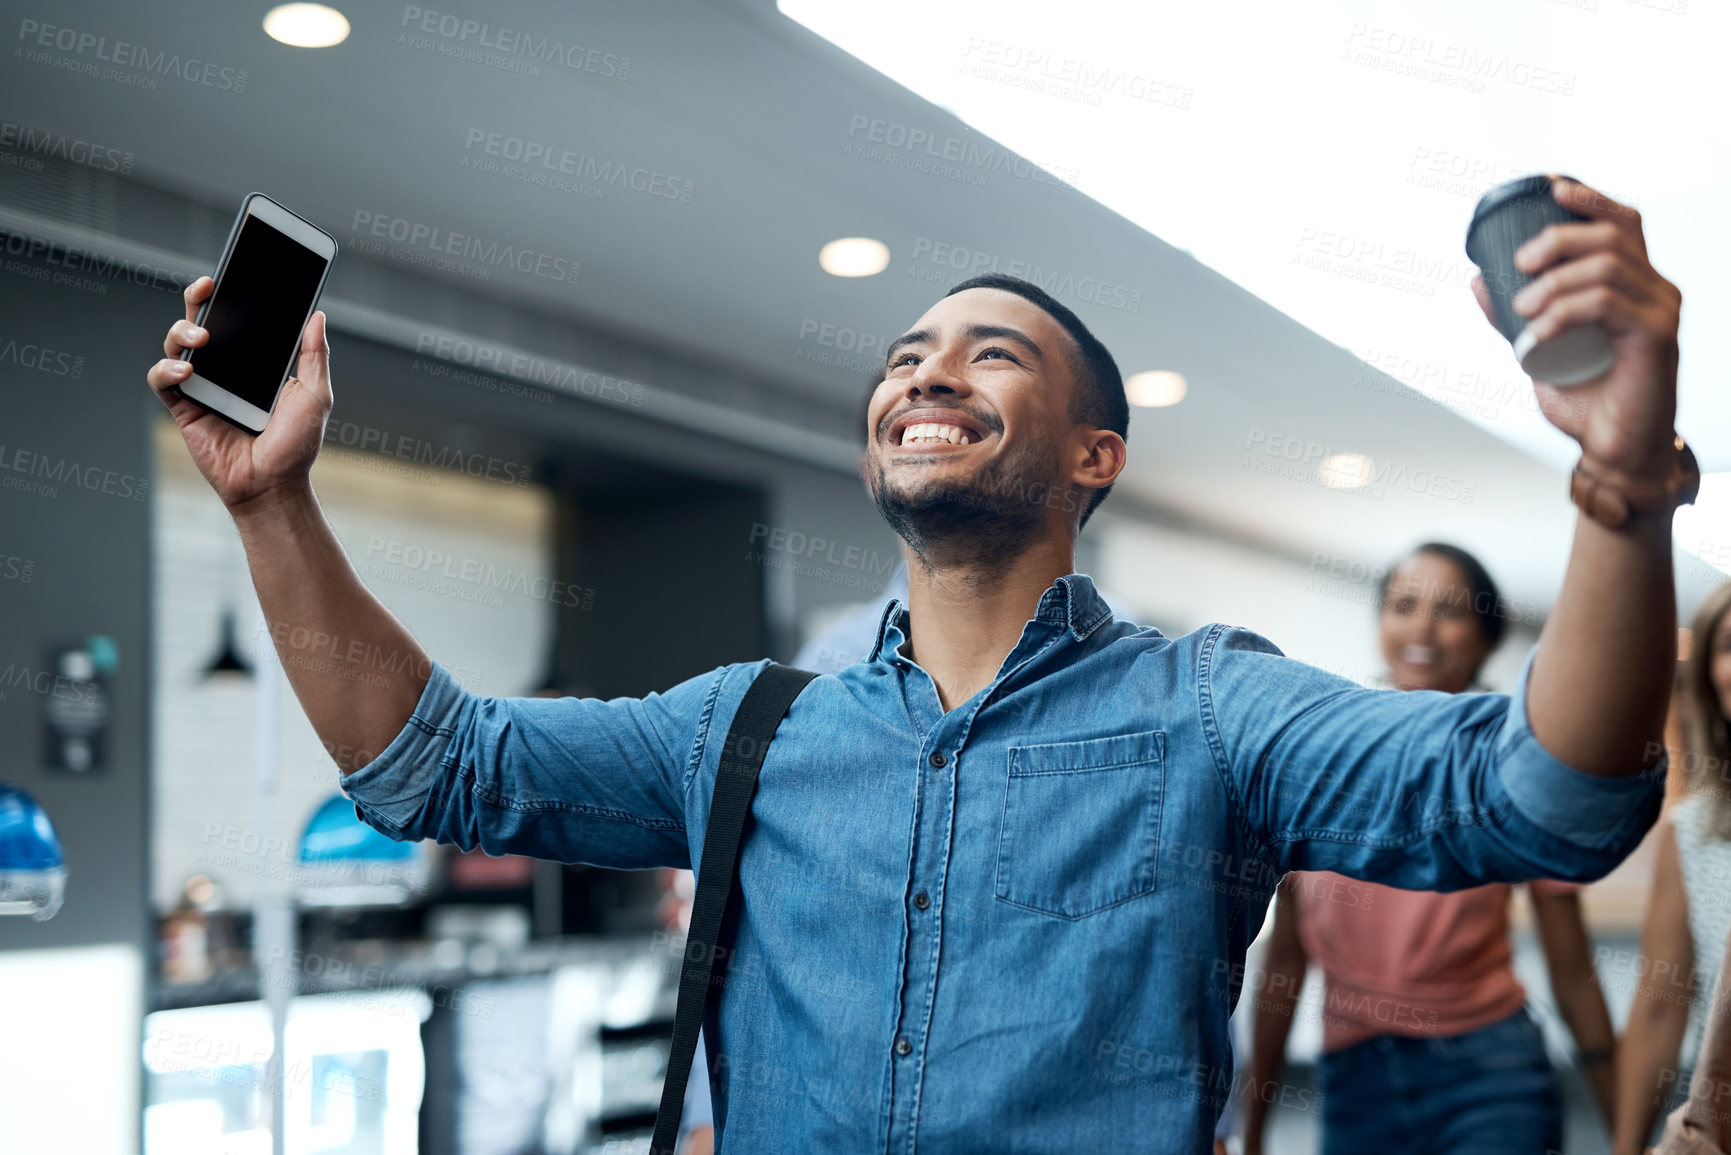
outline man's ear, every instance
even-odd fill
[[[1087,431],[1082,447],[1085,455],[1072,475],[1072,482],[1089,489],[1098,489],[1114,483],[1127,465],[1127,446],[1121,435],[1109,429],[1093,429]]]
[[[1115,482],[1127,464],[1127,448],[1122,437],[1111,430],[1087,429],[1081,444],[1081,454],[1070,476],[1070,498],[1066,498],[1066,506],[1071,509],[1071,534],[1079,532],[1081,521],[1096,492]]]

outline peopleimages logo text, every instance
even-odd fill
[[[82,376],[85,357],[65,351],[59,351],[32,343],[22,343],[8,339],[0,342],[0,362],[10,362],[23,368],[58,376],[67,376],[76,379]]]
[[[521,164],[538,176],[572,177],[602,185],[610,185],[682,203],[690,203],[695,187],[692,181],[639,166],[630,165],[561,147],[546,141],[534,140],[472,127],[466,132],[465,152]]]
[[[1029,160],[987,139],[973,140],[949,136],[938,136],[929,130],[856,114],[851,117],[848,132],[851,141],[862,138],[868,144],[953,164],[965,171],[983,173],[998,172],[1018,178],[1057,185],[1075,182],[1075,171],[1070,169],[1068,182],[1050,168]],[[863,144],[859,146],[861,155],[868,155]]]
[[[460,472],[475,478],[483,478],[521,487],[529,485],[531,469],[527,466],[494,458],[478,452],[468,453],[451,446],[442,446],[408,435],[393,435],[386,431],[349,422],[331,422],[326,427],[324,443],[382,454],[418,464]]]
[[[159,76],[171,76],[189,83],[239,93],[246,91],[248,72],[165,51],[154,51],[143,45],[121,40],[110,41],[107,37],[25,18],[21,20],[17,39],[26,46],[41,49],[52,49]]]
[[[631,58],[520,30],[406,5],[400,27],[461,44],[472,44],[509,56],[516,56],[542,63],[556,63],[568,68],[622,81],[629,78]]]
[[[46,130],[36,129],[0,119],[0,147],[37,156],[49,157],[73,164],[125,175],[132,173],[134,153]]]
[[[53,497],[58,491],[42,483],[70,484],[86,490],[141,501],[145,500],[149,491],[149,480],[128,475],[97,465],[86,466],[76,462],[0,443],[0,486],[26,490]],[[25,481],[26,477],[43,481]]]
[[[910,267],[909,273],[922,279],[936,279],[925,274],[919,262],[962,273],[969,278],[989,272],[1003,273],[1032,282],[1054,297],[1072,299],[1129,312],[1139,312],[1142,298],[1142,291],[1090,276],[1079,276],[1059,269],[1049,269],[1021,260],[1002,260],[995,254],[920,237],[915,240],[913,254],[916,264]]]
[[[424,249],[433,254],[447,255],[494,268],[508,267],[522,273],[553,281],[575,283],[581,274],[581,264],[577,260],[522,247],[485,241],[474,235],[450,231],[430,224],[362,210],[355,210],[351,231],[359,236],[384,239],[414,250]]]

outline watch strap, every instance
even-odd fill
[[[1632,481],[1621,478],[1584,454],[1573,470],[1570,481],[1570,499],[1590,518],[1612,529],[1621,528],[1634,519],[1656,516],[1669,517],[1679,505],[1693,503],[1700,489],[1700,470],[1694,454],[1682,437],[1674,435],[1674,456],[1670,474],[1662,481]]]

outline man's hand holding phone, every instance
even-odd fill
[[[295,374],[283,385],[266,428],[257,436],[227,421],[209,409],[181,395],[177,387],[193,372],[183,355],[208,343],[210,334],[196,323],[201,308],[216,286],[208,275],[188,285],[184,292],[186,316],[171,326],[164,341],[165,358],[152,366],[147,379],[176,422],[196,466],[227,507],[237,514],[260,500],[304,484],[319,450],[333,401],[329,372],[329,350],[323,311],[315,311],[303,330]]]

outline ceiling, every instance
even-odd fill
[[[1257,543],[1301,560],[1336,557],[1377,563],[1420,539],[1453,539],[1481,554],[1514,598],[1549,605],[1560,578],[1573,522],[1561,473],[1380,373],[1170,245],[1045,174],[759,1],[567,5],[544,0],[454,5],[342,5],[354,28],[345,43],[320,51],[282,47],[259,30],[266,4],[176,5],[153,0],[69,0],[27,9],[8,0],[13,28],[28,19],[213,64],[212,84],[160,76],[154,90],[15,55],[0,78],[0,107],[6,120],[99,141],[134,154],[133,176],[215,204],[236,204],[247,191],[263,190],[332,231],[348,252],[366,251],[374,224],[527,249],[548,270],[579,261],[575,280],[517,272],[460,256],[452,270],[421,267],[484,298],[525,303],[844,407],[857,406],[871,350],[845,349],[859,333],[881,342],[898,334],[953,282],[984,266],[1049,280],[1115,353],[1124,370],[1177,369],[1191,384],[1183,404],[1133,414],[1130,466],[1113,499],[1122,511]],[[877,277],[837,279],[818,270],[816,252],[829,239],[860,234],[883,239],[893,256]],[[1316,484],[1316,463],[1336,451],[1369,454],[1378,479],[1355,491]],[[561,43],[573,64],[523,55],[547,40]],[[402,248],[420,261],[440,259],[426,240]],[[222,69],[246,73],[244,92],[224,86]],[[1157,132],[1127,146],[1159,149]],[[92,62],[92,50],[50,55]]]

